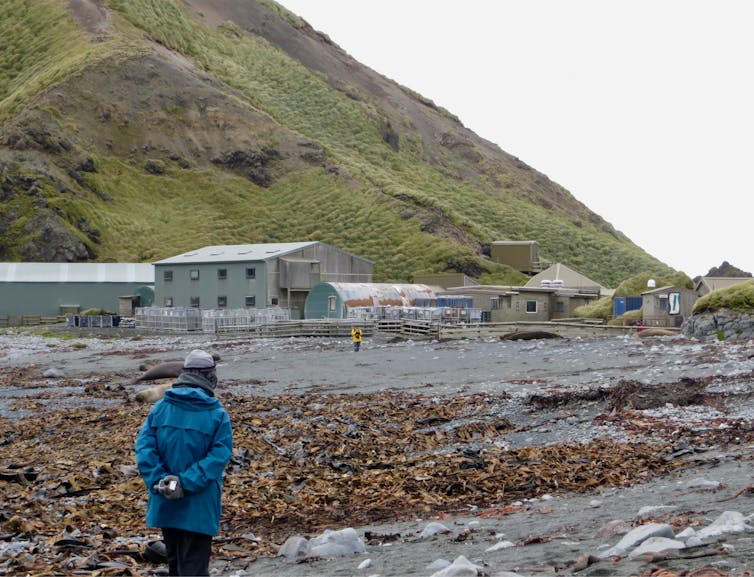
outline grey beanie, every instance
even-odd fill
[[[203,350],[195,349],[190,352],[185,359],[183,367],[185,369],[207,369],[215,367],[215,362],[213,356]]]

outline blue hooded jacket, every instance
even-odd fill
[[[166,391],[163,399],[156,403],[142,426],[136,441],[136,457],[138,469],[150,493],[146,519],[147,527],[182,529],[212,536],[218,533],[221,510],[222,474],[232,455],[232,431],[228,414],[219,401],[202,388],[208,383],[201,375],[185,373],[180,375],[172,388]],[[184,498],[169,500],[152,489],[164,476],[173,474],[179,477],[184,493]]]

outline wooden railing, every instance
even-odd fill
[[[216,333],[248,333],[260,337],[350,337],[352,327],[359,326],[366,336],[375,333],[375,321],[329,320],[295,320],[293,321],[279,321],[261,324],[253,324],[246,326],[236,325],[224,327],[218,325]]]
[[[4,316],[0,316],[0,327],[25,326],[34,326],[58,324],[65,323],[66,319],[65,316],[56,316],[50,317],[38,315],[8,315]]]

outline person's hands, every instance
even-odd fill
[[[181,499],[184,495],[183,488],[182,488],[179,477],[174,475],[167,475],[158,482],[153,488],[161,495],[168,499]]]

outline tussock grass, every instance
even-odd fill
[[[646,286],[649,279],[654,279],[656,288],[664,286],[675,286],[681,288],[694,289],[694,283],[688,276],[681,272],[658,275],[653,272],[646,271],[630,277],[621,282],[615,290],[614,297],[638,296],[650,289]],[[576,316],[584,318],[593,318],[610,319],[613,313],[613,297],[604,297],[589,304],[577,308],[574,312]],[[633,321],[638,313],[629,311],[620,317],[621,321],[617,324],[622,324],[623,320]]]
[[[117,39],[111,42],[91,43],[58,0],[4,0],[0,4],[0,37],[2,41],[0,52],[0,123],[16,112],[33,97],[96,60],[113,55],[122,48],[122,42]]]
[[[688,276],[681,272],[677,272],[658,276],[650,272],[643,272],[626,279],[620,283],[616,289],[615,296],[638,296],[642,293],[652,289],[647,286],[649,279],[654,279],[656,289],[665,286],[674,286],[681,288],[693,289],[695,285]]]
[[[479,167],[461,160],[448,149],[436,164],[427,161],[422,139],[408,120],[398,127],[400,150],[396,152],[382,138],[386,119],[368,95],[335,91],[324,76],[312,73],[276,47],[228,22],[213,30],[188,16],[178,0],[110,0],[112,35],[104,41],[89,41],[67,14],[59,0],[6,0],[0,8],[0,37],[7,38],[9,48],[0,52],[0,122],[44,89],[99,59],[109,59],[116,68],[119,60],[150,51],[143,36],[187,57],[210,75],[236,90],[243,104],[263,112],[281,127],[323,147],[329,164],[337,166],[340,177],[306,165],[278,176],[266,190],[219,168],[183,169],[164,157],[152,160],[164,173],[156,175],[145,172],[142,165],[93,150],[91,143],[76,143],[96,161],[97,172],[82,176],[90,188],[77,188],[76,195],[59,195],[51,184],[42,182],[49,202],[72,223],[89,222],[101,232],[97,247],[79,231],[74,231],[97,252],[98,260],[152,261],[207,244],[320,240],[376,261],[375,281],[407,281],[417,272],[443,272],[451,261],[476,263],[485,282],[520,283],[520,275],[475,254],[478,244],[507,239],[539,241],[543,258],[563,263],[610,287],[639,270],[666,274],[670,269],[586,214],[576,219],[555,207],[547,210],[538,203],[544,180],[532,171],[513,174],[489,160]],[[185,123],[185,109],[168,102],[162,110],[166,122]],[[305,23],[271,0],[263,2],[297,28]],[[454,117],[422,96],[413,95],[445,119]],[[138,140],[133,126],[122,126],[124,140]],[[22,242],[23,228],[18,228],[14,242]],[[425,230],[433,218],[439,230]],[[61,123],[54,109],[46,112]],[[450,240],[455,233],[466,242]],[[76,126],[68,126],[68,134],[75,134]]]
[[[751,313],[754,309],[754,280],[748,280],[729,287],[713,291],[705,295],[696,301],[693,310],[694,314],[706,312],[714,312],[721,309],[727,309],[740,312],[746,312]]]

